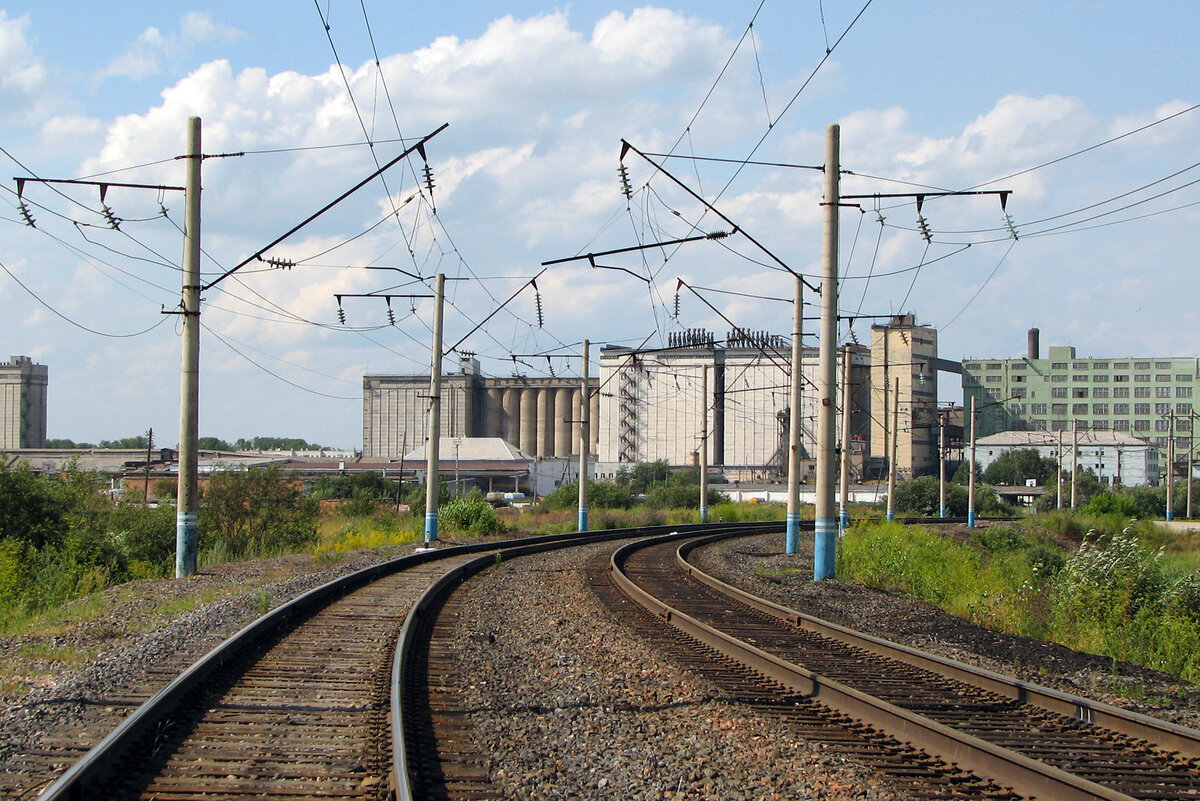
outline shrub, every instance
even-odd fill
[[[1020,550],[1029,545],[1017,529],[1008,525],[992,525],[974,529],[971,534],[971,539],[990,552],[1002,552]]]
[[[476,534],[490,534],[503,529],[494,507],[486,501],[482,493],[476,488],[468,495],[454,499],[441,506],[439,510],[439,524],[453,530],[462,531],[469,531]]]
[[[316,523],[318,508],[318,500],[301,494],[298,481],[275,466],[235,472],[215,473],[202,497],[200,515],[200,549],[229,558],[243,558],[254,555],[268,555],[299,550],[315,543],[317,539]]]

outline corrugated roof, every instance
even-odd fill
[[[1060,434],[1064,446],[1070,446],[1074,439],[1075,434],[1071,431],[1056,432],[1038,431],[1005,431],[976,439],[976,446],[1005,447],[1017,447],[1058,446]],[[1098,446],[1151,447],[1150,442],[1123,432],[1107,430],[1079,430],[1078,435],[1079,445]]]
[[[457,458],[463,461],[515,461],[524,460],[531,461],[531,457],[524,454],[515,446],[500,438],[441,437],[439,441],[439,461],[444,462]],[[422,446],[405,455],[406,460],[426,460],[426,446]]]

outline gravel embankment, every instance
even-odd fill
[[[611,619],[586,580],[584,560],[611,553],[612,544],[524,558],[504,564],[468,584],[458,632],[467,684],[464,702],[485,751],[493,756],[492,779],[509,798],[662,799],[894,799],[876,777],[813,744],[799,741],[788,731],[741,706],[721,700],[710,684],[658,657],[654,644]]]

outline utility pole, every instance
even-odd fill
[[[840,126],[835,123],[827,127],[826,153],[824,167],[825,184],[824,199],[823,273],[821,290],[822,310],[820,323],[817,424],[817,448],[814,559],[814,579],[833,578],[836,573],[837,508],[835,502],[836,456],[836,366],[839,195],[840,160]]]
[[[709,367],[706,363],[702,366],[701,399],[701,436],[699,452],[700,486],[699,511],[699,523],[706,523],[708,515],[708,407],[708,385]]]
[[[969,466],[968,505],[967,526],[972,529],[975,524],[975,494],[976,472],[976,430],[977,426],[976,409],[976,396],[971,396],[970,423],[971,431],[970,438],[969,457],[970,461]]]
[[[840,457],[840,495],[839,536],[843,536],[849,525],[848,505],[849,501],[849,483],[852,391],[851,382],[851,345],[845,344],[843,351],[842,376],[842,447]]]
[[[182,313],[179,451],[176,528],[176,578],[182,578],[194,575],[197,569],[199,495],[198,486],[198,427],[200,322],[201,186],[202,146],[200,117],[189,117],[187,125],[184,246],[182,280]]]
[[[939,516],[943,519],[947,517],[946,488],[946,413],[939,413],[938,418],[939,426]]]
[[[803,280],[797,273],[795,277],[790,388],[789,443],[785,550],[787,554],[796,554],[799,550],[799,526],[800,522],[799,485],[801,429],[802,376]]]
[[[1061,428],[1058,432],[1058,458],[1056,509],[1060,510],[1063,508],[1063,476],[1064,474],[1062,461],[1063,459],[1063,440]]]
[[[587,483],[590,436],[590,402],[588,380],[589,340],[584,339],[582,343],[581,391],[580,443],[578,510],[578,531],[583,532],[588,531],[588,504]]]
[[[143,508],[148,507],[148,491],[150,471],[151,454],[153,445],[153,428],[151,427],[148,431],[147,441],[146,460],[144,476]]]
[[[1192,519],[1192,492],[1194,461],[1194,423],[1192,419],[1193,414],[1189,418],[1189,441],[1187,463],[1187,481],[1186,504],[1185,515],[1188,520]]]
[[[899,383],[898,378],[893,380],[894,388],[890,388],[893,393],[893,402],[891,412],[891,422],[892,434],[890,442],[890,452],[888,457],[889,467],[887,497],[887,506],[886,519],[892,522],[895,518],[895,507],[894,498],[896,486],[896,472],[898,429]]]
[[[435,301],[431,367],[428,430],[429,441],[426,450],[426,489],[425,544],[429,545],[438,539],[440,429],[440,399],[442,362],[444,284],[445,276],[438,272],[435,282]]]
[[[1174,411],[1170,411],[1168,416],[1167,459],[1166,488],[1166,519],[1168,522],[1173,520],[1173,474],[1174,452]]]
[[[1071,474],[1071,510],[1077,509],[1077,480],[1079,460],[1078,453],[1078,420],[1076,417],[1073,421],[1072,469]]]

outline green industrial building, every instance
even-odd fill
[[[969,419],[971,403],[975,399],[978,438],[1002,431],[1109,431],[1127,433],[1165,450],[1170,436],[1175,433],[1175,454],[1186,454],[1192,445],[1193,402],[1200,384],[1200,357],[1151,357],[1079,358],[1072,346],[1049,347],[1048,358],[1040,358],[1037,328],[1029,331],[1029,351],[1026,357],[1011,359],[965,359],[962,364],[964,409]]]

